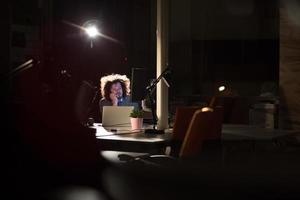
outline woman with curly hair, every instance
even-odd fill
[[[103,77],[100,79],[100,87],[102,98],[99,103],[100,109],[101,114],[104,106],[124,106],[129,104],[130,102],[130,96],[129,98],[130,92],[130,81],[127,77],[126,75],[115,74],[111,74]]]

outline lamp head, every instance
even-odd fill
[[[89,20],[84,23],[82,27],[83,27],[84,32],[89,36],[87,37],[93,38],[91,39],[95,38],[100,35],[100,32],[98,28],[99,24],[98,20]]]
[[[100,34],[96,26],[92,25],[86,28],[85,29],[86,34],[91,38],[95,38],[96,37]]]
[[[214,111],[213,108],[209,107],[204,107],[200,110],[203,112],[213,112]]]
[[[220,92],[224,91],[224,90],[227,88],[223,85],[219,87],[218,90]]]

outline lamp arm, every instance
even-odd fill
[[[161,75],[157,77],[153,83],[146,87],[147,92],[149,90],[153,90],[161,79],[163,79],[168,87],[169,87],[169,85],[165,79],[164,76],[168,73],[170,72],[169,68],[167,68],[160,74]]]
[[[152,91],[154,90],[147,90],[148,92],[147,96],[148,96],[150,103],[152,116],[153,122],[153,129],[155,129],[157,122],[157,117],[155,111],[155,107],[154,100],[152,95]]]
[[[207,107],[213,108],[215,106],[216,96],[214,95],[211,100],[210,99],[209,106]]]

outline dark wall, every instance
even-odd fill
[[[78,0],[29,0],[11,1],[3,10],[1,24],[3,29],[1,33],[3,64],[1,68],[1,75],[16,67],[30,58],[35,58],[36,64],[33,68],[18,74],[12,81],[11,93],[16,101],[25,102],[28,95],[34,99],[39,96],[39,92],[44,92],[48,94],[54,91],[58,91],[64,96],[58,97],[67,102],[75,96],[83,80],[87,80],[91,85],[99,87],[100,78],[105,75],[113,73],[125,74],[131,79],[131,68],[155,68],[155,1],[128,0],[88,0],[84,1]],[[90,41],[81,29],[74,26],[82,26],[87,20],[98,19],[100,32],[114,39],[113,41],[100,37],[93,42],[93,49],[90,45]],[[4,86],[9,89],[9,84]],[[72,105],[72,100],[68,103]]]
[[[170,62],[177,80],[176,94],[190,95],[195,94],[205,94],[212,95],[215,85],[222,82],[226,84],[242,96],[252,96],[259,95],[263,83],[271,81],[278,85],[279,57],[279,14],[277,1],[267,1],[249,0],[235,1],[237,0],[219,1],[215,0],[209,1],[199,0],[201,1],[192,0],[184,2],[174,0],[171,4],[171,21]],[[182,4],[184,12],[180,12],[180,8],[177,7]],[[189,79],[185,79],[188,75]]]
[[[2,75],[8,72],[10,67],[9,68],[9,64],[10,60],[9,61],[10,53],[9,48],[10,42],[9,44],[10,38],[10,31],[9,33],[10,26],[11,10],[11,6],[7,3],[5,3],[4,2],[2,11],[0,15],[0,23],[1,27],[0,38],[1,44],[2,44],[0,48],[1,49],[0,58],[2,65],[0,68],[0,74]]]
[[[153,21],[151,17],[152,9],[152,5],[151,1],[139,1],[135,0],[121,1],[114,0],[112,1],[95,1],[91,0],[82,2],[84,1],[55,1],[54,9],[55,17],[54,40],[55,46],[53,52],[56,59],[55,66],[60,65],[69,68],[74,74],[78,80],[87,79],[91,80],[98,85],[100,77],[106,74],[113,73],[125,74],[130,77],[132,67],[149,67],[154,55],[153,50],[153,35],[151,32],[153,29]],[[61,22],[64,20],[80,25],[91,19],[97,19],[100,23],[100,28],[102,33],[117,40],[117,43],[103,38],[99,38],[93,42],[93,48],[90,48],[90,43],[84,34],[80,33],[80,30]]]
[[[6,104],[10,101],[9,97],[11,93],[11,80],[8,75],[9,72],[11,68],[10,65],[10,32],[11,10],[11,6],[7,3],[3,3],[2,6],[2,12],[0,12],[0,25],[1,29],[0,34],[0,60],[1,64],[0,71],[0,88],[2,92],[1,99],[1,103],[4,107],[2,108],[6,108]],[[4,109],[1,115],[1,119],[5,119],[6,117],[6,110]],[[4,140],[6,140],[6,136],[5,135]],[[4,123],[7,121],[3,120],[1,121],[5,122]]]

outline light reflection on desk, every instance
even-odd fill
[[[146,128],[150,128],[153,126],[149,125],[144,125],[143,129],[139,130],[131,130],[130,127],[102,127],[102,125],[100,124],[96,124],[95,122],[94,126],[90,127],[96,129],[96,137],[97,139],[106,140],[119,140],[131,142],[145,142],[149,143],[164,142],[171,139],[171,131],[166,131],[166,133],[161,135],[149,134],[145,134],[144,131]]]

